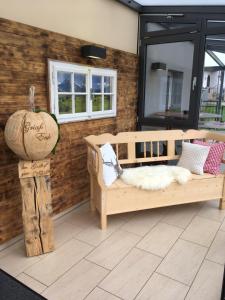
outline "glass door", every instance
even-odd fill
[[[206,22],[205,49],[205,55],[203,73],[202,87],[200,108],[199,121],[199,128],[210,129],[225,130],[225,20],[209,20]]]
[[[197,127],[198,112],[196,110],[198,67],[199,37],[197,33],[186,33],[188,34],[163,36],[153,37],[145,37],[143,40],[141,58],[142,56],[141,69],[142,78],[140,83],[141,91],[140,97],[143,99],[139,108],[139,121],[141,125],[148,126],[152,126],[170,128],[193,128]]]

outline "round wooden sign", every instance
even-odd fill
[[[48,155],[49,155],[55,146],[58,139],[58,126],[54,119],[46,112],[39,112],[37,113],[24,110],[20,110],[11,115],[6,124],[5,131],[4,133],[6,142],[10,149],[14,152],[21,158],[25,160],[40,160],[44,159]]]

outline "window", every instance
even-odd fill
[[[91,119],[111,117],[116,116],[116,96],[117,74],[117,70],[94,68],[75,64],[52,61],[49,61],[49,65],[51,100],[51,112],[55,114],[60,124],[61,123]]]

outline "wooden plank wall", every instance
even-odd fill
[[[105,119],[70,123],[61,126],[61,140],[58,146],[56,155],[51,158],[53,207],[54,215],[89,197],[89,178],[86,168],[86,148],[82,137],[92,134],[98,134],[106,132],[115,133],[123,131],[135,130],[136,116],[138,59],[136,55],[113,49],[107,47],[107,60],[93,60],[82,58],[80,54],[80,47],[88,42],[70,37],[4,19],[0,19],[0,145],[0,244],[14,237],[22,232],[21,201],[19,181],[17,171],[18,158],[6,147],[3,136],[3,129],[8,117],[17,110],[28,108],[27,94],[30,85],[36,85],[36,105],[43,109],[48,109],[49,100],[48,91],[48,79],[47,58],[99,67],[118,69],[118,104],[117,117]]]

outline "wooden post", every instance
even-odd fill
[[[54,250],[53,235],[53,225],[51,217],[52,212],[50,180],[50,159],[44,159],[46,160],[34,161],[20,161],[18,166],[19,168],[19,176],[21,185],[22,201],[22,213],[26,248],[27,256],[33,256],[43,254]]]

